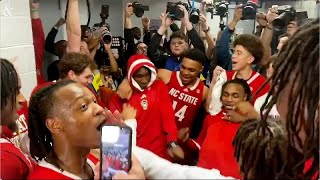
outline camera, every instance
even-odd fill
[[[144,14],[144,9],[141,3],[140,5],[138,2],[133,2],[132,5],[134,14],[138,17],[141,18]]]
[[[278,12],[279,16],[278,17],[274,19],[273,24],[275,30],[281,30],[285,28],[289,23],[291,21],[295,20],[296,16],[296,10],[290,5],[285,5],[281,6],[278,6]]]
[[[199,19],[200,11],[199,9],[193,9],[190,14],[189,19],[191,23],[196,24],[198,23],[200,18]]]
[[[207,4],[207,10],[205,10],[211,14],[211,19],[213,19],[214,11],[214,5],[212,4]]]
[[[243,5],[242,6],[243,9],[242,16],[241,20],[254,20],[256,18],[257,6],[257,5],[250,0],[245,4]]]
[[[228,13],[228,7],[229,3],[223,0],[221,2],[217,2],[215,3],[216,11],[214,15],[219,15],[221,17],[226,17]]]
[[[101,27],[101,36],[104,43],[107,44],[111,43],[112,39],[112,37],[111,33],[109,29],[110,29],[109,27],[104,25],[104,26]]]
[[[182,3],[181,1],[176,3],[172,2],[167,2],[167,6],[166,13],[169,13],[169,15],[172,21],[173,20],[179,20],[184,17],[184,13],[183,9],[178,5],[183,5],[187,10],[188,12],[188,4],[184,3]]]

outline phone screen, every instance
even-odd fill
[[[130,170],[131,166],[131,147],[132,131],[130,127],[120,126],[107,125],[102,127],[101,134],[101,171],[101,179],[107,180],[112,179],[113,176],[118,172],[122,173],[126,173]]]

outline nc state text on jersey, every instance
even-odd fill
[[[198,100],[198,98],[194,97],[179,91],[180,90],[174,89],[176,88],[171,88],[171,90],[169,92],[170,95],[174,97],[178,97],[178,99],[190,104],[196,105],[196,104]]]

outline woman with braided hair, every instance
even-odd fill
[[[286,149],[286,155],[280,172],[279,170],[274,178],[315,179],[319,179],[319,107],[320,109],[319,93],[319,18],[311,23],[302,26],[288,41],[278,56],[278,64],[275,66],[274,73],[269,80],[273,84],[262,109],[266,109],[266,113],[262,113],[262,132],[268,134],[270,130],[267,125],[267,117],[273,105],[275,104],[280,115],[280,119],[287,132],[287,137],[288,141]],[[250,169],[255,172],[261,165],[255,166],[253,163],[245,165],[243,171],[245,179],[250,175]],[[253,153],[245,153],[241,158],[245,162],[256,159],[251,159]],[[238,143],[235,143],[236,149],[240,148]]]

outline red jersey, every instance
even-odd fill
[[[253,98],[251,102],[254,103],[257,98],[263,95],[269,91],[270,87],[268,84],[257,94],[256,94],[257,92],[262,86],[266,81],[266,78],[261,75],[258,73],[254,71],[253,71],[249,79],[247,79],[247,82],[250,87]],[[235,79],[236,75],[236,71],[226,71],[227,79],[230,80]]]
[[[38,163],[33,172],[29,174],[28,179],[81,179],[80,177],[71,173],[67,171],[62,171],[55,166],[43,160]],[[91,166],[92,170],[94,170],[95,166],[99,160],[93,156],[94,155],[89,154],[87,159],[87,163]]]
[[[0,156],[1,158],[1,162],[0,167],[1,165],[0,179],[6,180],[7,179],[26,179],[29,173],[32,172],[34,164],[32,160],[28,158],[25,154],[12,143],[6,139],[2,138],[0,140],[0,149],[1,151]]]
[[[199,157],[197,166],[202,167],[208,169],[218,169],[222,175],[227,176],[231,176],[238,179],[241,178],[238,164],[234,155],[234,148],[232,144],[233,139],[237,131],[241,124],[242,123],[231,123],[222,119],[224,110],[223,109],[220,113],[214,116],[208,115],[205,118],[202,130],[199,136],[196,141],[201,147],[199,154]]]
[[[204,83],[198,78],[196,83],[190,88],[184,86],[180,78],[180,71],[175,71],[177,72],[172,72],[170,81],[167,85],[169,90],[169,94],[171,98],[174,111],[175,111],[175,116],[177,128],[179,129],[187,127],[191,129],[193,122],[194,119],[198,111],[201,106],[203,99],[203,97]]]

